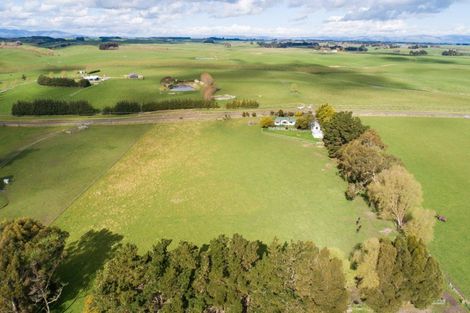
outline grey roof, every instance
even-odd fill
[[[290,122],[296,122],[296,119],[292,117],[276,117],[275,121],[280,122],[286,120]]]

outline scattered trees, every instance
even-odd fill
[[[379,240],[373,239],[364,244],[353,254],[352,263],[356,269],[356,282],[361,294],[361,298],[373,309],[377,312],[391,313],[397,312],[404,303],[410,302],[417,308],[422,309],[428,306],[441,295],[443,284],[443,275],[436,260],[430,255],[424,243],[412,236],[399,236],[393,241],[384,238]]]
[[[382,218],[391,219],[395,221],[399,230],[403,227],[406,215],[410,212],[411,209],[420,207],[422,200],[422,193],[421,186],[409,172],[403,167],[399,165],[395,165],[390,168],[383,171],[377,175],[376,180],[369,185],[367,191],[369,199],[373,204]]]
[[[323,130],[324,136],[323,141],[325,145],[328,150],[330,157],[337,157],[339,149],[345,144],[346,144],[357,138],[366,131],[369,127],[363,125],[361,121],[358,117],[353,117],[351,112],[341,112],[334,114],[329,122],[323,124]]]
[[[332,105],[327,104],[323,104],[317,109],[315,113],[315,117],[322,126],[331,120],[333,116],[334,116],[336,112]]]
[[[0,282],[0,307],[7,312],[30,312],[41,311],[50,312],[50,305],[58,300],[61,294],[63,286],[56,276],[56,270],[63,260],[65,243],[68,234],[55,227],[47,227],[38,222],[31,219],[24,218],[0,223]]]

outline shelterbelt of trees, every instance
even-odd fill
[[[349,183],[345,196],[349,199],[353,199],[358,195],[363,196],[380,218],[391,220],[395,222],[398,232],[416,237],[428,244],[433,238],[433,230],[435,222],[435,212],[422,208],[423,198],[421,185],[416,180],[412,174],[407,171],[400,159],[386,152],[386,146],[375,131],[362,124],[360,118],[352,116],[352,112],[340,112],[336,113],[333,107],[329,105],[323,105],[316,111],[316,118],[322,126],[324,133],[324,142],[330,157],[337,158],[339,171],[342,177]]]
[[[344,313],[351,300],[351,291],[358,291],[363,302],[377,312],[396,312],[405,303],[411,303],[418,308],[425,308],[442,293],[442,274],[436,261],[428,252],[424,242],[414,237],[399,236],[393,241],[379,238],[365,243],[353,253],[353,265],[356,275],[357,286],[348,288],[342,261],[332,255],[327,248],[319,249],[311,241],[281,242],[275,240],[269,245],[259,241],[250,241],[237,234],[230,238],[223,235],[200,247],[188,242],[182,242],[169,250],[170,240],[160,240],[150,251],[139,255],[136,245],[128,244],[120,248],[97,275],[92,293],[86,298],[84,312],[301,312]],[[3,312],[29,312],[50,311],[54,304],[58,302],[66,282],[62,282],[57,278],[56,271],[65,259],[64,249],[68,234],[55,227],[48,227],[30,219],[17,219],[0,224],[0,282],[0,306]]]
[[[40,115],[93,115],[98,113],[109,114],[129,114],[165,110],[204,108],[217,108],[220,106],[214,101],[208,101],[196,99],[181,99],[167,100],[156,102],[150,102],[142,104],[134,101],[119,101],[112,107],[106,107],[101,111],[95,108],[87,101],[82,100],[74,101],[68,101],[48,99],[38,99],[31,101],[17,101],[12,107],[11,113],[15,116]]]

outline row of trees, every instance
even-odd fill
[[[340,175],[349,183],[346,193],[347,198],[352,199],[358,195],[363,196],[370,204],[381,218],[392,220],[396,223],[397,231],[415,236],[429,243],[433,237],[433,229],[435,222],[435,212],[421,208],[423,200],[421,186],[398,158],[386,152],[386,146],[378,134],[373,130],[364,125],[358,117],[354,117],[351,112],[340,112],[336,113],[330,105],[324,105],[317,110],[317,118],[322,126],[324,134],[324,143],[331,157],[337,158]]]
[[[199,247],[187,242],[181,242],[176,248],[169,250],[170,240],[162,240],[144,255],[139,255],[136,246],[128,245],[122,248],[111,261],[107,263],[96,279],[93,297],[89,303],[89,312],[104,312],[289,312],[343,312],[347,309],[348,297],[341,261],[331,256],[327,249],[320,250],[311,242],[280,243],[276,241],[267,246],[258,241],[249,241],[237,234],[230,238],[221,236],[206,245]]]
[[[420,50],[413,50],[409,51],[409,54],[412,56],[421,56],[428,55],[427,51],[422,49]]]
[[[46,99],[38,99],[31,101],[18,101],[13,104],[11,111],[12,115],[16,116],[33,115],[91,115],[95,114],[99,112],[99,110],[94,108],[88,101],[81,100],[75,101],[69,101]]]
[[[171,240],[161,240],[151,250],[141,255],[135,245],[128,244],[119,249],[98,274],[92,294],[87,300],[84,312],[202,312],[206,313],[235,312],[303,312],[334,313],[345,312],[350,301],[362,301],[377,312],[397,312],[402,305],[409,302],[418,308],[425,308],[442,293],[443,277],[438,264],[430,254],[422,241],[411,236],[399,236],[393,241],[385,239],[370,239],[356,249],[351,257],[358,294],[349,294],[342,262],[331,254],[327,248],[319,249],[310,241],[282,243],[275,240],[268,246],[259,241],[250,241],[237,234],[231,238],[221,236],[200,247],[188,242],[181,242],[170,250]],[[58,301],[66,284],[58,279],[56,272],[66,257],[64,249],[68,234],[55,227],[47,227],[31,219],[18,219],[0,223],[0,306],[3,312],[50,312],[52,305]]]
[[[102,112],[104,114],[127,114],[143,112],[148,112],[164,110],[190,109],[199,108],[219,108],[218,104],[214,101],[207,101],[199,99],[175,99],[171,100],[167,100],[156,102],[148,102],[141,105],[137,102],[133,101],[120,101],[116,103],[113,107],[105,107]]]
[[[38,100],[28,101],[20,100],[13,104],[11,111],[12,115],[16,116],[35,115],[92,115],[100,112],[100,110],[93,107],[89,102],[84,100],[70,101],[47,99],[36,99]],[[164,110],[188,109],[199,108],[219,108],[219,105],[214,101],[207,101],[199,99],[176,99],[172,100],[167,100],[156,102],[150,102],[142,104],[134,101],[119,101],[112,107],[105,107],[101,112],[104,114],[126,114]]]
[[[91,86],[91,84],[88,80],[84,79],[79,79],[81,80],[77,81],[75,79],[63,77],[51,77],[44,75],[40,75],[37,80],[37,84],[46,86],[65,87],[76,87],[85,88]]]
[[[245,100],[247,99],[240,100],[236,99],[232,101],[227,103],[226,106],[227,109],[247,108],[257,108],[259,107],[259,103],[255,100]]]

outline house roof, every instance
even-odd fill
[[[296,122],[296,119],[292,117],[276,117],[275,122],[289,121],[290,122]]]

